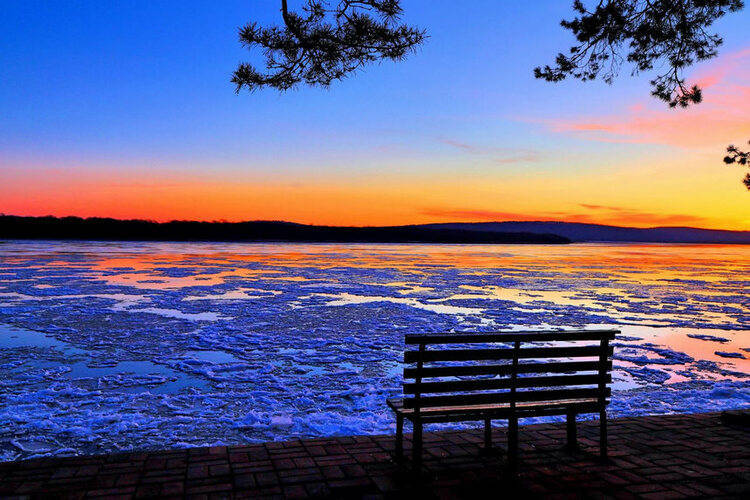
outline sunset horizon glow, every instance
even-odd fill
[[[549,61],[572,41],[558,23],[572,13],[567,2],[542,1],[534,8],[485,2],[469,5],[415,1],[405,5],[407,19],[430,30],[430,40],[406,61],[373,66],[327,90],[303,88],[283,94],[272,91],[235,95],[228,78],[237,63],[252,58],[236,42],[236,27],[251,19],[268,24],[279,22],[274,0],[258,2],[227,2],[220,10],[191,0],[166,9],[56,3],[9,7],[10,32],[3,34],[5,76],[0,87],[0,213],[23,216],[69,216],[156,220],[277,220],[320,225],[377,226],[449,222],[528,221],[580,222],[635,227],[679,226],[750,231],[750,194],[739,181],[747,169],[721,163],[727,144],[745,146],[750,138],[750,36],[747,10],[721,19],[713,28],[726,39],[717,58],[694,65],[687,73],[688,81],[703,85],[704,103],[675,110],[649,96],[649,73],[630,78],[627,66],[614,84],[569,81],[553,84],[533,79],[532,67]],[[520,28],[523,23],[546,27],[541,33]],[[57,34],[53,41],[43,36],[53,25]]]

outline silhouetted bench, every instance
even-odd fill
[[[403,426],[405,417],[413,423],[413,460],[415,468],[421,465],[423,424],[468,421],[485,421],[485,449],[491,449],[491,420],[508,419],[508,460],[513,467],[517,461],[519,418],[566,414],[568,446],[576,447],[576,415],[590,413],[600,413],[600,453],[603,459],[607,456],[607,425],[606,406],[609,402],[613,348],[609,344],[619,330],[578,330],[570,331],[429,334],[425,335],[405,335],[406,350],[403,361],[409,365],[404,370],[403,398],[387,400],[389,407],[395,412],[397,421],[396,454],[399,461],[403,456]]]

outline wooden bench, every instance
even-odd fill
[[[518,418],[558,415],[566,415],[568,446],[576,447],[576,415],[599,412],[600,418],[600,454],[604,460],[607,455],[607,423],[606,406],[609,402],[613,348],[609,344],[619,330],[578,330],[574,331],[542,331],[406,335],[404,361],[408,366],[404,370],[403,398],[388,399],[388,406],[395,412],[397,421],[396,456],[400,461],[403,456],[403,430],[404,418],[413,423],[413,461],[415,469],[421,466],[423,424],[468,421],[484,421],[485,450],[491,448],[491,422],[496,419],[508,420],[508,459],[511,466],[517,464]]]

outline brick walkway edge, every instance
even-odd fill
[[[579,422],[579,452],[569,453],[563,449],[566,434],[564,424],[540,424],[521,427],[520,462],[517,476],[508,472],[503,449],[496,455],[479,454],[483,430],[426,433],[423,471],[417,476],[408,466],[398,467],[393,461],[394,436],[360,436],[264,443],[240,446],[137,452],[113,455],[42,459],[0,463],[0,496],[24,498],[236,498],[276,497],[401,498],[561,497],[566,498],[664,498],[709,497],[750,498],[750,409],[724,414],[714,413],[613,419],[610,424],[610,462],[601,464],[597,455],[597,421]],[[504,429],[499,427],[492,434],[498,448],[504,448],[506,442]],[[411,450],[407,435],[406,451]]]

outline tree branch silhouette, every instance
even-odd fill
[[[729,12],[737,11],[744,7],[744,0],[601,0],[593,10],[588,10],[581,0],[575,0],[572,7],[578,16],[571,20],[561,20],[561,26],[571,31],[579,43],[569,49],[569,54],[558,53],[554,66],[535,67],[534,73],[537,78],[555,82],[571,77],[585,81],[600,78],[611,84],[625,62],[632,66],[631,75],[653,70],[657,65],[664,69],[651,81],[652,95],[668,103],[670,107],[684,107],[702,100],[701,89],[695,85],[688,85],[683,75],[684,68],[696,62],[717,56],[717,48],[724,42],[720,36],[706,31],[714,21]]]
[[[235,71],[231,80],[236,86],[236,93],[246,88],[250,91],[268,87],[283,91],[290,90],[303,81],[306,85],[327,87],[333,82],[345,78],[370,63],[382,60],[402,60],[426,39],[426,32],[419,28],[398,24],[402,10],[399,0],[341,0],[337,2],[320,0],[307,0],[300,14],[289,10],[286,0],[281,0],[282,27],[262,27],[253,21],[239,30],[240,43],[249,49],[260,48],[265,58],[266,73],[259,71],[251,63],[241,63]]]
[[[750,151],[743,151],[731,144],[727,149],[727,156],[724,157],[724,162],[729,165],[735,163],[742,166],[746,166],[750,164]],[[750,189],[750,172],[744,177],[743,182],[749,191]],[[750,145],[750,141],[748,141],[748,145]]]
[[[600,78],[610,85],[618,75],[624,63],[631,65],[631,75],[662,68],[651,81],[653,96],[667,103],[671,108],[684,107],[701,102],[703,97],[701,87],[686,83],[683,70],[694,63],[715,57],[723,40],[719,35],[707,31],[716,20],[728,13],[741,10],[744,6],[743,0],[599,0],[593,9],[588,9],[581,0],[574,0],[573,8],[577,16],[570,20],[561,20],[561,26],[573,32],[578,44],[570,48],[568,54],[558,53],[554,64],[534,68],[535,77],[552,82],[558,82],[570,77],[584,81]],[[748,155],[729,145],[724,162],[746,164]],[[750,174],[743,181],[750,190]]]

